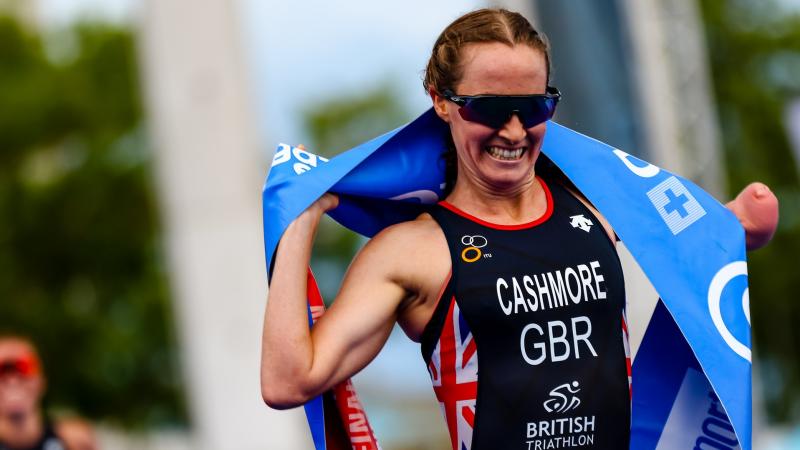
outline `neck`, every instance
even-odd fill
[[[524,182],[509,187],[501,186],[494,186],[476,181],[469,180],[465,177],[459,177],[451,194],[447,197],[447,201],[465,212],[497,224],[506,225],[514,225],[532,222],[541,216],[546,211],[547,205],[546,197],[542,186],[532,171],[529,179]]]
[[[0,415],[0,442],[11,448],[25,448],[32,447],[42,436],[44,428],[41,412],[37,410],[33,410],[27,413],[8,415]]]

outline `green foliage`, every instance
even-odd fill
[[[360,95],[346,94],[328,99],[322,102],[314,102],[313,109],[306,110],[303,115],[305,128],[311,140],[307,147],[312,152],[330,157],[404,124],[412,118],[402,107],[401,102],[393,89],[387,83]],[[312,264],[323,298],[330,303],[337,291],[346,268],[356,251],[365,241],[354,233],[337,224],[326,215],[320,224],[318,236],[314,246]]]
[[[389,83],[384,83],[376,88],[361,94],[344,94],[319,103],[314,102],[313,109],[307,109],[303,114],[305,127],[312,140],[313,147],[317,153],[327,156],[332,156],[404,124],[411,118],[402,107],[397,95]]]
[[[732,196],[752,180],[760,180],[772,187],[781,202],[781,224],[772,244],[749,255],[750,291],[754,339],[757,359],[755,366],[764,379],[764,392],[770,417],[775,420],[784,421],[799,417],[800,381],[800,332],[795,324],[800,323],[800,304],[795,296],[800,290],[800,279],[797,275],[797,263],[800,251],[800,191],[797,168],[787,137],[783,115],[788,102],[800,98],[800,14],[788,12],[775,1],[748,2],[739,0],[704,0],[699,3],[704,19],[714,86],[721,124],[730,191]]]
[[[129,30],[100,24],[84,24],[50,37],[50,47],[43,43],[44,36],[24,28],[12,18],[1,17],[0,25],[0,218],[0,326],[30,336],[41,350],[48,379],[48,399],[53,407],[71,409],[90,417],[132,426],[185,423],[185,412],[181,392],[175,340],[172,334],[166,271],[162,264],[155,199],[148,173],[148,144],[144,134],[134,39]],[[47,50],[71,43],[74,48],[57,59]]]

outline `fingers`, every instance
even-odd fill
[[[339,202],[339,198],[334,194],[330,193],[326,193],[315,202],[316,206],[320,207],[323,213],[334,209],[338,206]],[[299,144],[294,147],[302,150],[306,150],[305,144]]]
[[[330,193],[325,193],[318,201],[324,212],[326,212],[336,208],[339,203],[339,198],[337,195]]]

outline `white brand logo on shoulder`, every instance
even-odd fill
[[[543,404],[544,409],[549,413],[555,412],[562,413],[577,408],[581,402],[579,398],[575,395],[580,391],[579,384],[576,380],[571,383],[565,383],[555,388],[550,391],[550,399],[546,400]]]
[[[593,223],[591,220],[585,217],[581,214],[575,215],[570,217],[571,220],[570,223],[573,228],[578,228],[588,233]]]

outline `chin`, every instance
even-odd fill
[[[510,190],[524,185],[534,179],[533,168],[531,167],[525,171],[520,173],[490,174],[486,174],[485,179],[488,183],[490,185],[501,191]]]

